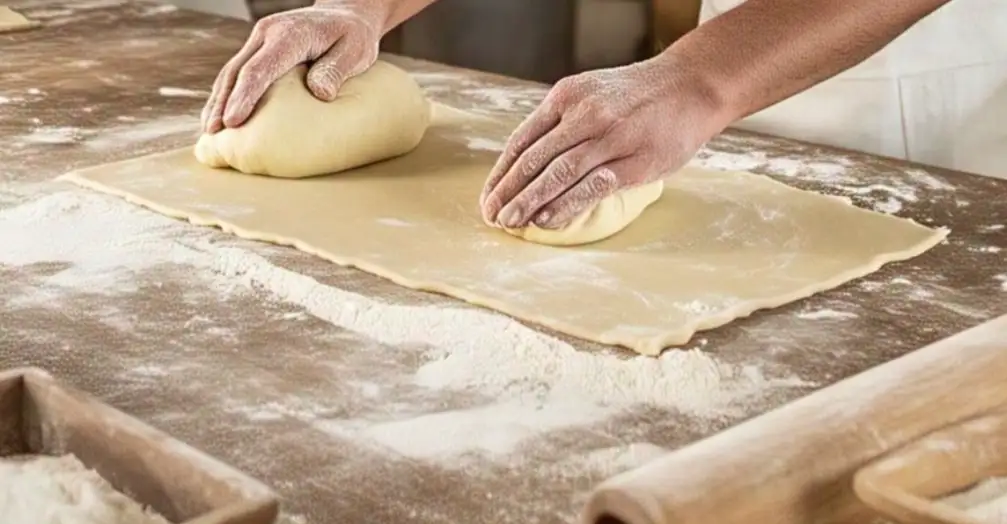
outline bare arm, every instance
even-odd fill
[[[391,0],[389,8],[389,12],[385,22],[383,33],[384,35],[399,25],[412,17],[436,1],[437,0]]]
[[[698,27],[667,49],[665,53],[674,67],[685,68],[702,84],[728,123],[751,114],[802,91],[863,61],[885,46],[918,21],[951,0],[750,0]]]

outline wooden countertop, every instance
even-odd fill
[[[920,257],[794,305],[763,312],[698,337],[688,346],[713,359],[719,383],[672,385],[667,401],[577,418],[576,408],[531,401],[483,411],[505,387],[436,390],[416,385],[415,369],[450,354],[451,348],[387,345],[326,320],[304,296],[284,295],[261,281],[245,287],[242,274],[228,273],[208,284],[185,261],[221,258],[235,250],[257,256],[273,275],[309,283],[341,300],[374,300],[374,308],[401,306],[477,313],[449,298],[403,289],[359,271],[334,266],[293,250],[238,240],[222,233],[173,222],[50,179],[69,170],[192,144],[204,96],[219,68],[242,43],[249,28],[242,22],[177,10],[156,4],[101,0],[58,2],[21,0],[11,5],[46,24],[41,29],[0,37],[0,250],[0,365],[37,365],[274,486],[284,498],[286,523],[323,523],[341,521],[447,523],[569,522],[594,484],[647,458],[650,447],[626,445],[645,442],[672,450],[840,379],[1007,312],[1007,182],[748,133],[729,131],[702,151],[698,163],[764,173],[799,187],[850,198],[854,203],[952,229],[949,241]],[[432,99],[472,111],[527,113],[545,93],[543,86],[399,57],[388,58],[415,74]],[[605,348],[538,330],[550,344],[570,344],[583,354],[577,365],[632,372],[627,355],[609,355]],[[673,396],[720,393],[725,401],[686,405]],[[409,443],[427,446],[427,455],[407,453]],[[533,380],[553,375],[528,371]],[[435,458],[429,447],[444,444]]]

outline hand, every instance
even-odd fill
[[[555,85],[538,108],[515,130],[487,180],[480,201],[484,220],[489,224],[510,228],[524,227],[530,223],[545,229],[559,229],[594,204],[617,191],[654,181],[682,167],[705,142],[728,125],[729,120],[720,114],[714,95],[695,76],[678,68],[664,56],[628,66],[594,71],[565,78]]]
[[[322,0],[313,6],[279,13],[265,17],[258,21],[245,45],[223,68],[218,75],[202,114],[203,132],[214,133],[225,127],[237,127],[243,124],[251,114],[259,100],[271,84],[300,63],[314,61],[307,75],[307,86],[314,95],[324,101],[334,100],[342,84],[348,79],[365,71],[376,61],[387,12],[387,2],[376,0]]]

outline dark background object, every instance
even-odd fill
[[[589,69],[627,64],[651,56],[654,49],[652,14],[655,3],[698,4],[699,0],[439,0],[388,34],[382,42],[382,50],[407,56],[524,79],[552,83],[565,76]],[[276,12],[312,5],[312,0],[246,0],[253,20]]]
[[[552,83],[574,71],[574,25],[577,0],[439,0],[400,27],[398,36],[401,54],[462,67],[492,72],[514,77]]]

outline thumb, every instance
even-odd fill
[[[338,41],[316,60],[309,70],[306,81],[307,86],[314,96],[324,101],[328,102],[335,99],[343,83],[351,77],[353,73],[362,69],[360,54],[354,51],[351,46],[347,44],[347,39],[343,38]]]

